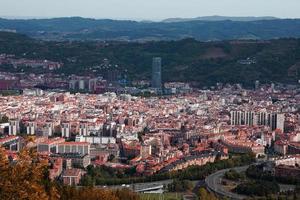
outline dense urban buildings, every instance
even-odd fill
[[[213,25],[209,30],[213,41],[205,42],[198,41],[184,34],[176,42],[176,34],[161,41],[155,41],[161,34],[148,30],[153,36],[141,39],[126,35],[132,22],[128,21],[120,37],[116,32],[109,32],[118,40],[109,40],[110,36],[104,34],[116,22],[103,19],[106,24],[100,33],[89,30],[88,26],[77,31],[61,32],[40,30],[33,36],[44,38],[49,33],[60,41],[33,39],[9,29],[0,29],[0,199],[32,199],[60,199],[78,199],[73,196],[82,196],[86,199],[136,200],[150,199],[147,193],[158,193],[158,200],[175,193],[174,199],[246,199],[246,195],[254,199],[258,196],[274,199],[282,199],[281,195],[298,199],[300,179],[300,64],[299,60],[300,44],[298,39],[259,40],[253,32],[240,40],[220,41],[213,33]],[[94,34],[95,41],[83,41],[83,37]],[[73,38],[75,33],[80,40],[65,41],[62,37]],[[163,25],[171,25],[170,30],[176,32],[174,24],[167,21]],[[67,18],[63,26],[79,19]],[[97,40],[97,34],[105,35],[105,40]],[[219,24],[235,23],[242,25],[246,22],[225,22]],[[267,21],[251,23],[264,25]],[[188,28],[190,22],[179,22],[184,24]],[[60,19],[54,19],[53,24],[59,23]],[[156,24],[148,21],[146,26]],[[12,195],[2,197],[5,192]],[[94,20],[95,27],[99,21]]]
[[[7,117],[8,121],[1,124],[1,135],[0,144],[10,152],[17,152],[26,145],[37,150],[40,155],[49,159],[53,164],[49,174],[51,178],[60,178],[66,184],[78,184],[85,172],[84,169],[90,165],[103,166],[114,169],[121,169],[134,168],[137,176],[145,176],[184,169],[194,165],[200,166],[218,160],[228,159],[228,153],[236,153],[240,154],[253,153],[258,157],[267,154],[271,147],[277,155],[292,155],[299,154],[300,135],[298,122],[300,117],[297,111],[297,103],[300,99],[295,91],[300,90],[279,85],[274,88],[270,85],[262,85],[254,90],[243,89],[240,85],[224,85],[219,84],[218,89],[210,90],[181,90],[185,93],[164,97],[156,96],[147,98],[128,94],[105,93],[101,94],[88,94],[63,92],[37,91],[28,89],[21,95],[0,97],[0,112],[2,117]],[[24,143],[23,136],[32,138],[30,143]],[[280,173],[285,169],[279,164],[276,173]],[[174,83],[166,83],[167,87],[177,85]]]

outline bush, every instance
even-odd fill
[[[267,196],[273,194],[278,194],[276,193],[280,192],[280,188],[278,184],[276,182],[262,181],[255,181],[253,182],[247,182],[239,184],[235,189],[235,193],[236,191],[237,193],[251,196]]]
[[[168,191],[171,192],[182,192],[191,191],[193,189],[193,185],[191,181],[185,180],[181,180],[175,179],[172,183],[168,184]]]
[[[237,181],[236,180],[244,179],[245,178],[244,174],[240,173],[239,174],[236,170],[232,169],[228,171],[227,171],[224,176],[226,179]]]

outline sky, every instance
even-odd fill
[[[300,18],[300,0],[0,0],[0,16],[10,17],[39,18],[61,17],[80,16],[100,19],[101,18],[121,19],[144,20],[158,20],[177,17],[186,18],[204,16],[220,15],[225,16],[271,16],[283,18]]]

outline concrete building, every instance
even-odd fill
[[[88,125],[85,123],[80,123],[79,128],[79,135],[86,136],[88,135]]]
[[[54,126],[52,122],[48,122],[44,125],[43,134],[45,136],[51,137],[53,134]]]
[[[63,160],[63,165],[66,169],[70,169],[74,167],[75,168],[85,168],[91,164],[91,159],[90,155],[86,154],[76,153],[61,153],[59,154],[53,154],[52,153],[51,158],[62,158]]]
[[[6,136],[8,137],[0,138],[0,147],[2,147],[8,150],[13,151],[19,151],[20,149],[20,138],[17,136]]]
[[[69,123],[62,123],[61,125],[61,129],[62,137],[64,137],[69,138],[70,136],[70,128],[71,128]]]
[[[26,128],[27,134],[28,135],[35,135],[35,129],[36,127],[34,122],[28,122],[28,124]]]
[[[65,153],[79,153],[84,155],[87,154],[89,155],[90,153],[90,143],[84,142],[66,142],[58,144],[58,148],[56,153],[64,154]]]
[[[142,145],[141,148],[141,152],[140,150],[141,155],[140,156],[144,159],[145,159],[152,155],[152,149],[151,145]]]
[[[74,185],[78,185],[83,174],[81,169],[77,169],[76,168],[72,169],[67,169],[64,171],[63,171],[62,175],[63,183],[66,185],[70,185],[70,186]]]
[[[88,89],[90,92],[94,92],[97,84],[98,79],[91,79],[89,80],[88,81]]]
[[[17,135],[17,132],[18,134],[20,128],[19,127],[19,121],[17,120],[13,120],[9,121],[9,135]]]
[[[284,124],[285,118],[284,114],[280,113],[259,112],[245,111],[231,111],[230,119],[231,121],[231,125],[249,125],[247,126],[260,125],[269,126],[272,130],[279,129],[283,131],[284,129]]]
[[[261,81],[257,80],[255,82],[255,90],[258,90],[260,86],[260,82]]]
[[[161,89],[162,85],[161,75],[161,71],[162,59],[159,57],[155,57],[154,59],[153,57],[152,66],[152,84],[151,84],[153,88],[160,89]]]
[[[39,142],[37,145],[37,152],[42,153],[40,152],[56,153],[58,150],[58,144],[60,143],[64,143],[65,141],[65,139],[64,138],[60,138],[58,137],[59,138],[54,138],[46,140],[47,141]]]
[[[263,125],[268,126],[272,129],[271,130],[279,129],[283,131],[284,131],[284,122],[285,118],[284,114],[276,113],[258,112],[260,113],[257,113],[258,118],[257,125]]]
[[[69,89],[74,90],[76,90],[77,86],[76,88],[77,84],[77,80],[71,80],[69,83]]]
[[[79,90],[85,90],[85,80],[79,80]]]
[[[246,125],[251,126],[255,125],[255,116],[254,112],[244,111],[231,111],[231,125]]]
[[[116,138],[112,137],[95,136],[85,136],[79,135],[81,136],[76,136],[75,141],[78,142],[87,142],[91,144],[100,144],[105,145],[112,144],[116,144]]]

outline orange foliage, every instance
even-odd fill
[[[92,187],[84,187],[80,188],[65,186],[59,187],[45,177],[45,173],[47,168],[47,161],[39,159],[36,152],[30,151],[26,149],[22,150],[18,155],[18,158],[16,162],[10,163],[4,150],[0,147],[0,200],[76,200],[139,200],[138,195],[129,190],[118,190],[114,191]]]
[[[11,200],[20,200],[24,199],[29,200],[55,200],[59,198],[56,188],[50,188],[52,195],[48,195],[42,182],[44,175],[44,171],[47,166],[47,162],[38,159],[36,154],[26,149],[22,150],[18,155],[18,160],[14,163],[10,163],[3,149],[0,148],[0,199]]]

